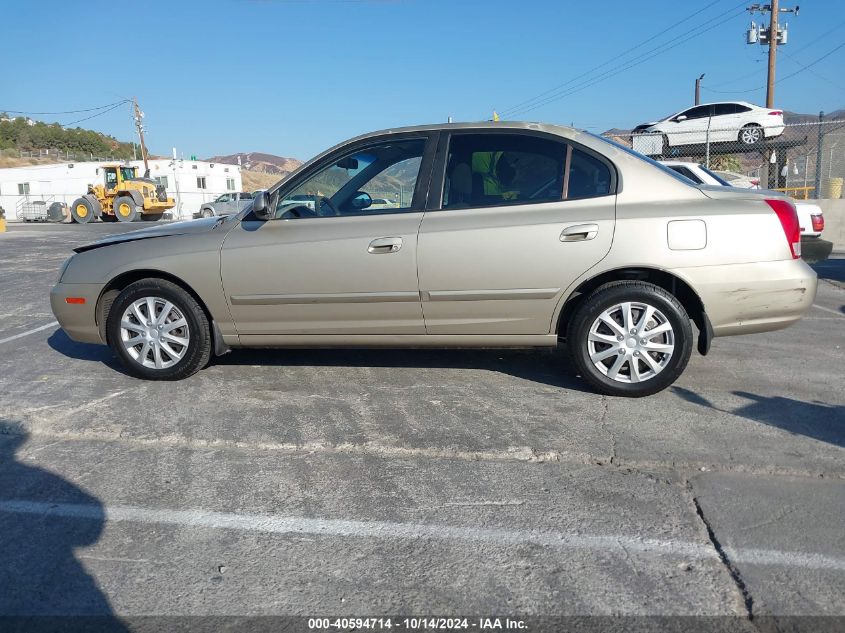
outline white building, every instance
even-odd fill
[[[53,202],[63,202],[70,206],[74,200],[87,192],[88,184],[102,183],[104,177],[102,166],[109,161],[97,162],[63,163],[0,169],[0,205],[5,209],[7,220],[15,221],[22,206],[25,202],[44,201],[48,207]],[[189,219],[202,203],[213,200],[227,192],[242,190],[241,166],[182,159],[151,159],[149,163],[150,177],[165,187],[168,195],[176,200],[176,206],[171,212],[174,218]],[[136,166],[141,177],[144,171],[143,161],[128,161],[128,164]]]

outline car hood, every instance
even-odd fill
[[[98,241],[75,248],[74,251],[78,253],[120,243],[163,237],[210,232],[226,222],[226,218],[216,217],[158,225],[134,231],[109,236]]]

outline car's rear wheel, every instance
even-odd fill
[[[603,285],[591,293],[583,302],[570,320],[567,335],[567,344],[571,358],[582,377],[600,393],[617,396],[638,397],[654,394],[671,385],[683,372],[691,355],[693,335],[689,317],[681,304],[670,293],[650,283],[635,281],[620,281]]]
[[[142,378],[156,380],[178,380],[192,375],[208,363],[211,352],[211,328],[206,314],[193,296],[175,283],[159,279],[145,279],[132,284],[123,290],[110,306],[107,327],[108,342],[120,358],[130,374]]]
[[[755,145],[763,140],[763,130],[759,125],[753,124],[749,124],[742,128],[739,133],[738,138],[739,142],[745,145]]]

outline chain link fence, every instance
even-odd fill
[[[663,161],[696,163],[706,167],[735,186],[762,188],[781,190],[797,199],[842,197],[845,174],[845,120],[804,122],[772,127],[748,126],[740,128],[709,128],[705,121],[697,130],[671,131],[671,122],[660,132],[613,132],[606,135],[656,160]]]

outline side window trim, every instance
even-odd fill
[[[418,132],[406,132],[367,138],[353,144],[346,144],[327,155],[291,180],[285,182],[269,192],[270,204],[275,207],[281,194],[287,195],[323,169],[346,156],[371,147],[393,142],[422,140],[425,144],[410,208],[403,209],[398,213],[412,213],[425,211],[426,195],[439,134],[437,130]],[[370,217],[366,215],[350,215],[344,217]],[[301,218],[306,219],[326,219],[324,218]]]

